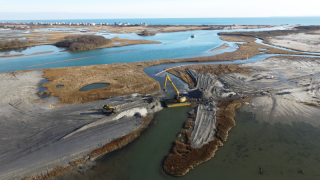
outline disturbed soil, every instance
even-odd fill
[[[178,77],[188,84],[189,84],[190,89],[191,88],[195,87],[195,83],[193,79],[189,76],[186,70],[188,68],[192,69],[200,73],[207,73],[212,74],[217,76],[220,75],[228,74],[233,73],[249,73],[250,71],[250,69],[249,68],[241,67],[240,65],[234,64],[221,64],[217,65],[193,65],[180,67],[168,70],[167,72],[174,75]]]
[[[320,31],[317,31],[312,34],[298,33],[300,34],[291,34],[283,36],[276,36],[268,39],[268,41],[270,44],[278,46],[296,50],[300,51],[309,52],[320,52],[320,45],[319,47],[320,41],[320,37],[319,33]]]
[[[164,169],[168,174],[176,176],[182,176],[199,164],[212,158],[219,146],[223,146],[223,142],[227,140],[229,130],[235,125],[234,117],[235,115],[235,109],[239,109],[244,102],[246,104],[241,111],[252,112],[261,121],[273,124],[280,123],[291,125],[294,123],[303,122],[318,127],[320,123],[317,118],[320,116],[320,92],[319,94],[320,86],[320,58],[308,57],[278,56],[273,56],[264,61],[239,65],[232,65],[230,69],[227,65],[217,65],[211,66],[205,65],[182,67],[168,71],[185,81],[192,87],[198,88],[199,84],[199,79],[191,76],[189,68],[197,69],[205,73],[209,73],[222,83],[225,89],[236,93],[231,97],[219,99],[217,104],[216,119],[211,117],[215,111],[215,106],[208,108],[200,104],[196,111],[197,115],[191,114],[194,118],[194,123],[188,122],[186,128],[193,130],[181,133],[188,139],[184,143],[176,141],[171,154],[167,156],[164,162]],[[206,141],[212,136],[206,131],[210,126],[215,138],[209,142]],[[215,126],[212,127],[211,123],[205,118],[215,121]],[[206,76],[200,76],[206,81]],[[197,137],[201,134],[200,139]],[[189,92],[190,96],[193,93]],[[211,101],[207,101],[206,104]],[[311,117],[306,119],[305,117]]]
[[[219,77],[225,75],[221,73],[218,77],[212,69],[219,70],[225,73],[234,73],[235,71],[240,69],[238,65],[226,66],[217,65],[209,67],[205,65],[193,66],[202,71],[202,72],[195,71],[194,69],[184,67],[180,67],[181,74],[177,77],[189,77],[181,80],[187,79],[189,84],[192,80],[194,88],[188,94],[194,98],[202,99],[205,98],[205,102],[198,105],[194,112],[189,112],[190,117],[194,118],[193,123],[187,120],[185,127],[192,130],[190,131],[184,131],[181,133],[187,139],[184,143],[176,141],[171,154],[168,155],[163,164],[164,169],[168,174],[176,176],[182,176],[199,164],[212,158],[219,146],[223,146],[223,142],[227,140],[229,130],[235,125],[234,117],[235,115],[235,110],[240,108],[244,102],[249,103],[251,98],[245,98],[224,88],[227,84],[223,84],[219,81]],[[247,68],[241,68],[246,72],[247,72]],[[203,72],[207,70],[210,72]]]
[[[320,46],[317,44],[320,44],[320,39],[319,41],[320,35],[319,26],[298,26],[293,28],[295,29],[293,30],[276,30],[270,31],[248,32],[224,32],[218,33],[218,35],[225,36],[242,36],[258,38],[263,39],[263,42],[269,44],[282,47],[305,52],[320,52]]]
[[[153,118],[153,116],[151,115],[147,115],[140,123],[144,126],[143,127],[131,133],[113,141],[104,145],[104,146],[89,153],[87,157],[76,160],[69,162],[70,165],[66,167],[59,166],[55,166],[52,171],[45,174],[34,177],[26,177],[22,179],[25,180],[36,180],[34,179],[41,180],[45,180],[50,179],[72,169],[80,164],[82,164],[89,160],[89,158],[95,158],[106,153],[108,153],[121,148],[131,142],[139,136],[143,130],[147,128],[148,124],[150,123]]]
[[[118,97],[93,102],[74,105],[66,105],[58,107],[53,105],[59,103],[58,99],[54,97],[50,97],[40,100],[37,94],[39,81],[43,80],[43,70],[37,70],[35,71],[30,71],[0,74],[0,122],[2,125],[0,128],[0,155],[0,179],[21,179],[27,176],[31,178],[38,177],[50,178],[53,174],[65,171],[71,168],[77,164],[89,159],[93,159],[101,154],[121,147],[138,136],[141,131],[148,123],[153,113],[161,110],[161,104],[155,97],[158,95],[143,96],[138,94]],[[101,106],[104,104],[108,104],[118,109],[118,113],[108,116],[102,113]],[[105,145],[115,140],[116,141],[106,146]],[[111,145],[117,148],[110,148]]]
[[[232,88],[241,93],[254,95],[251,105],[254,108],[247,107],[247,111],[257,114],[259,120],[271,123],[282,123],[290,125],[295,122],[301,122],[313,125],[314,126],[319,126],[320,122],[318,121],[320,114],[320,100],[319,85],[320,81],[319,77],[320,71],[320,65],[319,67],[320,58],[296,57],[271,57],[264,61],[260,62],[245,64],[241,66],[256,69],[252,73],[247,76],[226,76],[225,81],[229,83]],[[240,78],[242,81],[235,80]]]
[[[223,146],[223,142],[227,140],[228,132],[235,124],[234,118],[235,114],[235,110],[240,108],[244,102],[249,102],[250,98],[245,99],[231,100],[225,100],[218,103],[219,110],[217,112],[217,121],[216,123],[217,129],[214,140],[213,140],[199,148],[193,148],[191,145],[191,132],[185,130],[182,134],[187,137],[188,141],[184,143],[176,141],[171,153],[166,158],[163,165],[165,172],[171,175],[176,176],[182,176],[201,163],[207,161],[213,157],[219,146]]]

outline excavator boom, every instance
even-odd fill
[[[165,76],[164,89],[165,91],[166,87],[166,83],[168,79],[175,90],[177,94],[177,97],[179,97],[179,93],[178,89],[177,89],[168,75],[167,73]]]
[[[186,102],[187,100],[187,98],[185,97],[180,97],[179,91],[178,90],[168,75],[168,74],[165,75],[164,90],[165,92],[166,88],[166,83],[168,79],[175,90],[177,94],[177,97],[173,99],[169,100],[166,100],[165,103],[167,107],[174,107],[183,106],[187,106],[191,104],[190,102]]]

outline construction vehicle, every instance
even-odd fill
[[[104,105],[102,106],[103,112],[103,113],[108,114],[110,114],[114,113],[115,108],[112,107],[108,105]]]
[[[175,90],[177,94],[178,95],[175,95],[173,99],[166,100],[165,103],[167,107],[174,107],[183,106],[187,106],[191,104],[190,102],[186,102],[187,100],[188,99],[184,96],[182,96],[180,95],[178,90],[168,75],[167,73],[165,76],[164,88],[164,92],[166,92],[166,83],[168,79]]]

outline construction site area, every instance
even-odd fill
[[[304,123],[314,127],[319,127],[320,123],[317,119],[320,115],[320,60],[317,48],[309,44],[307,48],[298,47],[299,51],[291,50],[289,44],[278,49],[275,45],[281,46],[286,41],[295,41],[293,35],[288,33],[274,38],[270,35],[269,44],[259,43],[256,38],[265,38],[262,33],[245,33],[241,34],[231,33],[222,33],[220,39],[226,42],[241,42],[235,51],[208,56],[185,58],[160,59],[151,61],[37,69],[0,73],[0,148],[0,179],[43,179],[58,178],[68,171],[78,170],[89,164],[89,169],[93,167],[96,160],[106,154],[121,148],[136,139],[164,109],[188,107],[187,118],[181,122],[181,129],[174,132],[178,134],[173,143],[169,141],[171,148],[163,159],[161,171],[172,176],[183,176],[200,164],[214,157],[218,149],[226,144],[231,130],[236,126],[236,113],[241,110],[253,114],[259,123],[291,125],[297,123]],[[315,31],[312,35],[299,34],[298,38],[300,47],[310,38],[320,37]],[[115,38],[113,42],[120,41],[136,44],[149,42],[135,40],[127,41]],[[229,46],[225,43],[210,50],[215,51],[223,50]],[[259,60],[249,61],[259,56]],[[236,60],[245,60],[235,64]],[[171,112],[173,118],[175,113]]]

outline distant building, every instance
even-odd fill
[[[95,26],[97,24],[93,23],[88,24],[91,26]]]

